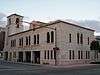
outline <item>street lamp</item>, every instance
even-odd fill
[[[47,26],[49,25],[45,25],[43,26],[38,25],[36,26],[40,26],[35,28],[32,30],[38,29],[43,27],[46,28],[51,29],[55,31],[55,47],[53,48],[54,52],[55,65],[56,67],[57,63],[57,52],[59,49],[57,46],[57,32],[56,28],[52,28]],[[34,23],[25,22],[27,21],[21,21],[28,24],[32,24]]]

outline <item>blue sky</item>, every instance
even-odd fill
[[[100,0],[1,0],[0,3],[0,12],[2,13],[6,13],[4,14],[9,15],[13,13],[17,13],[21,15],[26,16],[24,17],[28,19],[39,20],[44,21],[49,20],[62,19],[66,19],[81,20],[89,19],[92,20],[90,19],[94,20],[92,19],[96,20],[100,20]]]

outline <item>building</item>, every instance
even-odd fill
[[[0,58],[2,56],[2,52],[4,47],[5,37],[5,28],[1,27],[0,27]]]
[[[53,22],[47,23],[40,22],[38,21],[34,21],[31,23],[30,24],[30,29],[26,31],[23,31],[23,26],[22,24],[23,20],[23,16],[17,15],[18,14],[13,14],[9,16],[8,15],[7,20],[8,22],[6,28],[6,37],[5,42],[4,55],[4,59],[8,61],[21,62],[27,62],[39,64],[59,65],[75,64],[79,64],[90,63],[91,61],[90,43],[94,40],[94,30],[83,27],[82,27],[78,25],[63,21],[59,20]]]

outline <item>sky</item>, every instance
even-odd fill
[[[24,16],[25,19],[30,20],[35,20],[46,21],[60,19],[66,19],[81,20],[89,19],[92,20],[90,19],[95,20],[100,20],[100,0],[1,0],[0,3],[0,13],[2,13],[6,15],[7,16],[11,14],[16,13],[20,15]]]
[[[33,20],[36,20],[46,22],[56,20],[58,19],[65,20],[69,19],[77,21],[84,20],[87,20],[98,21],[97,23],[93,23],[97,25],[94,26],[90,24],[94,22],[89,21],[88,26],[92,28],[98,32],[99,32],[100,35],[100,28],[99,30],[100,26],[99,21],[100,21],[100,0],[1,0],[0,3],[0,24],[4,24],[3,20],[4,21],[6,21],[6,17],[10,15],[15,13],[20,15],[24,16],[24,21],[28,21],[29,22]],[[85,25],[83,25],[87,27],[87,22],[85,21]],[[82,24],[84,24],[83,21]]]

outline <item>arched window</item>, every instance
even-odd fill
[[[79,33],[77,33],[77,44],[79,44]]]
[[[69,36],[69,43],[71,43],[71,38],[72,38],[70,33]]]
[[[47,43],[50,43],[50,35],[48,31],[47,34]]]
[[[83,44],[83,34],[81,34],[80,39],[80,43]]]
[[[10,26],[11,23],[11,19],[9,18],[8,23]]]
[[[39,44],[39,34],[37,34],[37,44]]]
[[[19,18],[16,18],[16,23],[18,29],[19,27]]]
[[[55,42],[54,41],[54,31],[51,31],[51,43]]]

